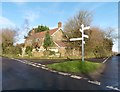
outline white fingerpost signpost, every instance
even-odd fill
[[[84,37],[87,38],[89,38],[87,34],[86,36],[84,33],[84,30],[86,30],[90,29],[90,26],[86,27],[85,28],[83,24],[82,23],[80,31],[82,34],[82,38],[71,38],[70,41],[75,41],[82,40],[82,60],[84,63],[84,43],[85,45]]]

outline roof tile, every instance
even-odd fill
[[[42,31],[44,32],[39,32],[32,35],[28,37],[28,39],[39,38],[40,38],[40,39],[44,37],[46,33],[46,31]],[[50,35],[51,35],[59,29],[57,28],[53,28],[55,29],[48,30]]]

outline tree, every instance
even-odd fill
[[[28,33],[28,34],[24,34],[24,38],[26,39],[29,35],[29,31],[30,30],[29,25],[30,27],[29,20],[27,19],[25,19],[22,27],[23,28],[22,31],[23,29],[25,33]]]
[[[112,48],[113,44],[112,37],[109,36],[109,39],[108,36],[104,33],[107,31],[97,27],[92,27],[90,33],[89,34],[89,38],[85,46],[86,55],[87,53],[89,55],[93,53],[95,56],[96,57],[104,57],[108,55],[112,52]]]
[[[104,48],[106,49],[107,53],[112,53],[112,48],[115,41],[118,37],[116,34],[115,29],[111,28],[113,27],[109,27],[105,29],[104,32],[104,38],[105,36],[104,41]]]
[[[84,24],[86,26],[91,24],[92,20],[92,13],[88,11],[79,11],[78,14],[76,14],[73,18],[67,19],[69,20],[65,23],[64,28],[64,35],[65,35],[67,40],[69,40],[71,38],[78,38],[79,37],[80,39],[81,35],[81,32],[79,30],[81,26],[81,24]],[[75,50],[74,49],[76,49],[81,50],[80,45],[81,45],[81,41],[76,41],[72,42],[68,42],[67,44],[68,46],[67,47],[69,48],[66,48],[71,50],[71,48],[73,48],[73,54]],[[86,30],[85,33],[86,34],[88,34]]]
[[[14,45],[12,44],[16,42],[15,36],[16,38],[16,33],[17,33],[15,29],[5,28],[1,30],[2,32],[2,42],[4,43],[8,43],[8,45]]]
[[[91,24],[92,20],[92,16],[91,12],[85,11],[80,11],[79,13],[74,16],[74,17],[69,19],[65,24],[64,27],[64,31],[68,37],[78,37],[79,36],[80,38],[80,34],[77,33],[80,33],[79,30],[81,26],[81,24],[84,24],[86,26]]]
[[[24,47],[24,43],[19,43],[21,44],[16,44],[15,47],[15,54],[19,54],[22,55],[22,47]]]
[[[41,25],[40,24],[36,30],[36,32],[40,32],[44,31],[49,30],[49,27]]]
[[[104,30],[100,28],[96,27],[92,27],[92,28],[89,29],[91,30],[85,31],[85,34],[89,35],[89,39],[85,39],[85,55],[93,56],[98,57],[103,57],[108,55],[110,55],[108,54],[112,52],[113,40],[114,36],[113,38],[113,33],[114,29],[113,28],[109,28],[106,30]],[[91,24],[92,20],[92,16],[91,12],[85,11],[81,11],[72,18],[68,20],[64,26],[64,30],[66,39],[69,40],[71,38],[80,38],[81,36],[81,32],[79,30],[81,26],[81,24],[84,24],[86,26]],[[73,48],[73,52],[75,51],[74,49],[79,48],[80,51],[81,49],[80,44],[81,46],[81,41],[75,41],[73,42],[68,42],[67,45],[69,46],[66,46],[71,48],[69,49]]]
[[[32,46],[27,46],[25,50],[26,54],[28,54],[28,56],[32,56],[32,48],[33,50]]]
[[[34,29],[35,33],[45,31],[49,30],[49,27],[41,25],[37,25],[39,26],[37,28],[33,28],[28,32],[28,36],[30,36],[32,31],[33,31]]]
[[[10,52],[11,54],[11,50],[9,49],[12,49],[13,45],[16,41],[16,33],[17,33],[15,29],[5,28],[0,30],[2,34],[2,44],[1,42],[2,46],[2,51],[5,55],[6,54]]]
[[[47,31],[45,35],[44,42],[44,44],[43,45],[46,50],[48,50],[48,46],[49,47],[53,45],[53,42],[49,33],[49,31]]]
[[[29,28],[29,20],[27,19],[24,20],[24,26],[23,24],[24,28],[23,26],[25,32],[27,33],[30,29]]]

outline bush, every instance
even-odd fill
[[[21,47],[17,46],[15,46],[14,49],[14,53],[18,55],[18,54],[22,54],[22,50]]]
[[[49,55],[55,55],[55,51],[50,51]]]
[[[34,49],[30,46],[27,46],[25,51],[26,53],[27,54],[29,55],[27,56],[32,56],[32,49]]]
[[[44,56],[49,56],[50,52],[49,50],[46,50],[42,53],[44,53]]]

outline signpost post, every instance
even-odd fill
[[[82,23],[80,31],[82,34],[82,38],[71,38],[70,41],[75,41],[82,40],[82,60],[84,63],[84,43],[85,45],[84,37],[87,38],[89,38],[87,34],[86,36],[84,33],[84,30],[86,30],[90,29],[90,26],[86,27],[85,28],[83,24]]]

